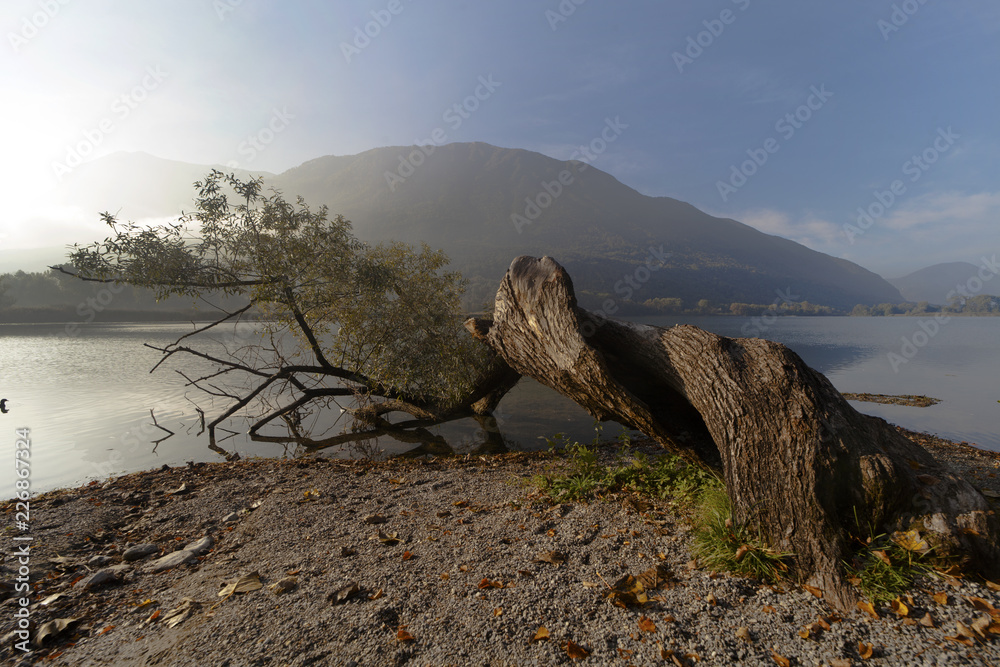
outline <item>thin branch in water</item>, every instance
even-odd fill
[[[152,417],[154,426],[169,434],[157,440],[152,441],[156,447],[159,443],[171,437],[176,434],[174,432],[158,424],[153,409],[150,409],[151,419]]]

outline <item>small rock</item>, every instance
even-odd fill
[[[95,588],[118,581],[118,577],[114,573],[107,569],[103,569],[86,576],[75,584],[73,588],[88,589]]]
[[[293,576],[287,576],[272,584],[268,588],[277,595],[280,595],[288,592],[294,589],[297,585],[297,578]]]
[[[190,492],[191,490],[186,484],[185,482],[182,482],[180,486],[176,489],[167,493],[171,495],[181,495]]]
[[[367,516],[363,519],[364,523],[371,525],[382,524],[386,523],[387,519],[381,515],[374,514]]]
[[[102,567],[112,560],[110,557],[103,555],[97,555],[88,560],[87,565],[93,568],[98,568]]]
[[[150,564],[147,571],[153,573],[158,572],[182,565],[196,560],[197,556],[192,552],[185,549],[173,552],[162,557]]]
[[[137,561],[159,552],[159,548],[156,544],[149,543],[136,545],[126,550],[122,555],[123,560],[128,562]]]
[[[737,629],[735,633],[736,637],[746,642],[751,643],[753,642],[750,632],[748,627],[742,626]]]
[[[185,546],[184,549],[193,553],[197,556],[203,555],[214,546],[214,538],[210,534],[200,539]]]
[[[223,523],[229,523],[237,521],[239,516],[237,512],[231,512],[222,519]]]

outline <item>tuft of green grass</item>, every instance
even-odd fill
[[[704,488],[699,499],[695,523],[693,550],[701,564],[713,570],[725,571],[770,582],[777,582],[788,570],[787,562],[792,555],[769,548],[759,533],[754,531],[749,524],[734,522],[731,502],[720,481],[719,482]]]
[[[844,567],[849,579],[860,591],[866,597],[874,604],[889,602],[911,588],[916,577],[921,576],[938,576],[938,566],[944,565],[935,558],[933,551],[922,554],[902,548],[885,535],[879,535],[872,538],[862,547],[855,552],[850,561],[844,562]]]

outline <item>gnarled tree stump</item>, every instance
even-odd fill
[[[573,399],[599,420],[614,420],[643,432],[671,449],[721,471],[737,520],[756,524],[773,547],[794,553],[794,568],[800,580],[823,590],[828,601],[840,608],[852,607],[856,596],[843,577],[841,563],[849,554],[849,536],[872,528],[886,533],[914,529],[942,554],[960,554],[966,566],[994,576],[1000,568],[998,521],[985,498],[968,483],[947,471],[927,452],[880,419],[857,413],[826,378],[783,345],[760,339],[730,339],[685,324],[668,329],[611,320],[577,307],[572,282],[563,268],[551,258],[518,257],[511,265],[497,293],[493,320],[470,320],[466,326],[515,370]]]

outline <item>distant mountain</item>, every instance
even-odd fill
[[[395,240],[426,243],[449,253],[453,266],[471,280],[471,295],[481,303],[491,296],[511,260],[519,254],[552,255],[567,267],[580,294],[592,304],[607,299],[640,301],[660,297],[680,297],[691,303],[702,298],[720,302],[773,303],[780,291],[793,299],[845,308],[861,303],[902,302],[898,290],[877,275],[851,262],[820,253],[784,238],[768,235],[734,220],[713,217],[686,203],[671,198],[645,196],[606,173],[577,161],[561,161],[531,151],[500,148],[482,143],[458,143],[437,147],[429,154],[415,146],[378,148],[353,156],[329,156],[315,159],[275,176],[265,175],[266,182],[291,198],[300,195],[314,208],[322,204],[352,220],[357,236],[368,241]],[[140,154],[121,154],[91,162],[87,172],[74,177],[76,190],[68,198],[85,199],[99,184],[105,201],[97,210],[123,208],[123,215],[157,217],[191,208],[192,184],[210,168],[159,160]],[[110,203],[107,198],[121,184],[121,197]],[[669,254],[662,268],[652,252]],[[643,265],[648,261],[659,269],[648,273]]]
[[[965,286],[970,279],[976,276],[979,269],[976,265],[966,262],[951,262],[937,264],[924,268],[902,277],[888,280],[889,283],[897,287],[906,300],[914,302],[926,301],[932,304],[947,305],[947,295],[955,290],[958,285]],[[988,283],[982,294],[997,295],[997,287],[990,291]]]

